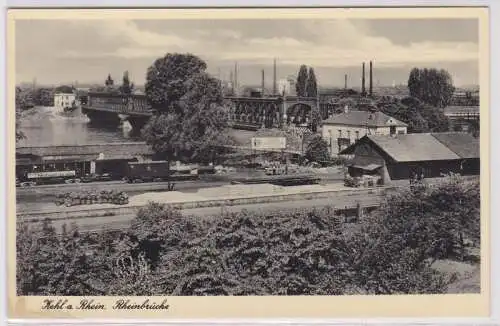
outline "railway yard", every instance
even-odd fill
[[[52,185],[44,185],[18,188],[16,193],[18,222],[22,221],[35,222],[47,218],[52,220],[54,226],[59,229],[64,225],[76,224],[83,231],[94,231],[104,229],[118,229],[127,227],[139,208],[143,207],[152,201],[171,205],[179,209],[185,214],[199,218],[210,217],[225,212],[232,213],[244,210],[258,210],[266,212],[289,210],[304,208],[332,206],[347,210],[355,210],[358,205],[368,208],[376,207],[381,202],[381,191],[348,188],[343,185],[343,174],[341,168],[335,168],[328,171],[317,171],[319,181],[318,184],[287,186],[280,186],[267,183],[251,184],[231,184],[231,179],[247,179],[249,174],[233,173],[230,177],[226,175],[220,176],[214,175],[200,176],[199,180],[181,181],[175,183],[175,191],[168,191],[168,182],[126,183],[122,181],[106,181],[95,183],[88,183]],[[127,205],[100,204],[69,207],[55,205],[55,199],[58,194],[71,192],[94,191],[105,190],[126,192],[129,199]]]

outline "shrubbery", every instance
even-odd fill
[[[59,235],[47,222],[31,228],[19,224],[17,240],[17,286],[19,294],[32,295],[135,295],[318,295],[442,293],[446,291],[448,278],[431,268],[433,260],[447,258],[465,259],[466,239],[479,243],[479,185],[454,178],[441,185],[405,191],[389,197],[379,210],[363,218],[359,224],[347,224],[330,208],[299,210],[292,213],[265,213],[243,211],[237,214],[226,214],[204,219],[182,216],[180,212],[158,204],[151,204],[140,211],[128,231],[81,234],[73,227]]]

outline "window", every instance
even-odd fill
[[[342,130],[338,130],[338,137],[341,138],[342,138]]]
[[[355,136],[357,141],[359,138],[359,131],[355,131]]]
[[[350,139],[351,137],[351,132],[349,129],[347,132],[347,138]]]
[[[390,129],[390,135],[392,135],[396,134],[396,127],[395,126],[391,126]]]

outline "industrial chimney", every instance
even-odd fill
[[[345,84],[344,89],[347,89],[347,74],[345,74]]]
[[[230,75],[229,77],[231,86],[231,90],[234,94],[234,80],[233,71],[230,71]]]
[[[264,97],[265,89],[265,74],[264,69],[262,69],[262,73],[261,88],[261,97]]]
[[[369,72],[369,93],[370,97],[372,96],[373,92],[373,66],[372,61],[370,61]]]
[[[365,62],[363,62],[362,65],[362,88],[361,92],[363,96],[366,94],[365,83]]]
[[[277,90],[276,77],[277,79],[276,72],[276,60],[274,57],[273,66],[273,95],[275,95],[277,94]]]
[[[238,80],[237,71],[238,73],[237,66],[237,62],[235,62],[234,73],[234,89],[235,91],[234,92],[236,96],[238,93]]]

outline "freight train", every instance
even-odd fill
[[[171,167],[169,169],[166,161],[149,161],[145,162],[128,162],[127,167],[124,172],[118,173],[88,174],[81,174],[80,171],[75,170],[45,171],[26,173],[16,178],[16,186],[23,187],[37,185],[71,183],[85,183],[116,180],[122,180],[131,183],[165,181],[169,180],[171,181],[194,180],[198,179],[200,174],[215,173],[215,169],[210,166],[189,166],[183,165]]]

